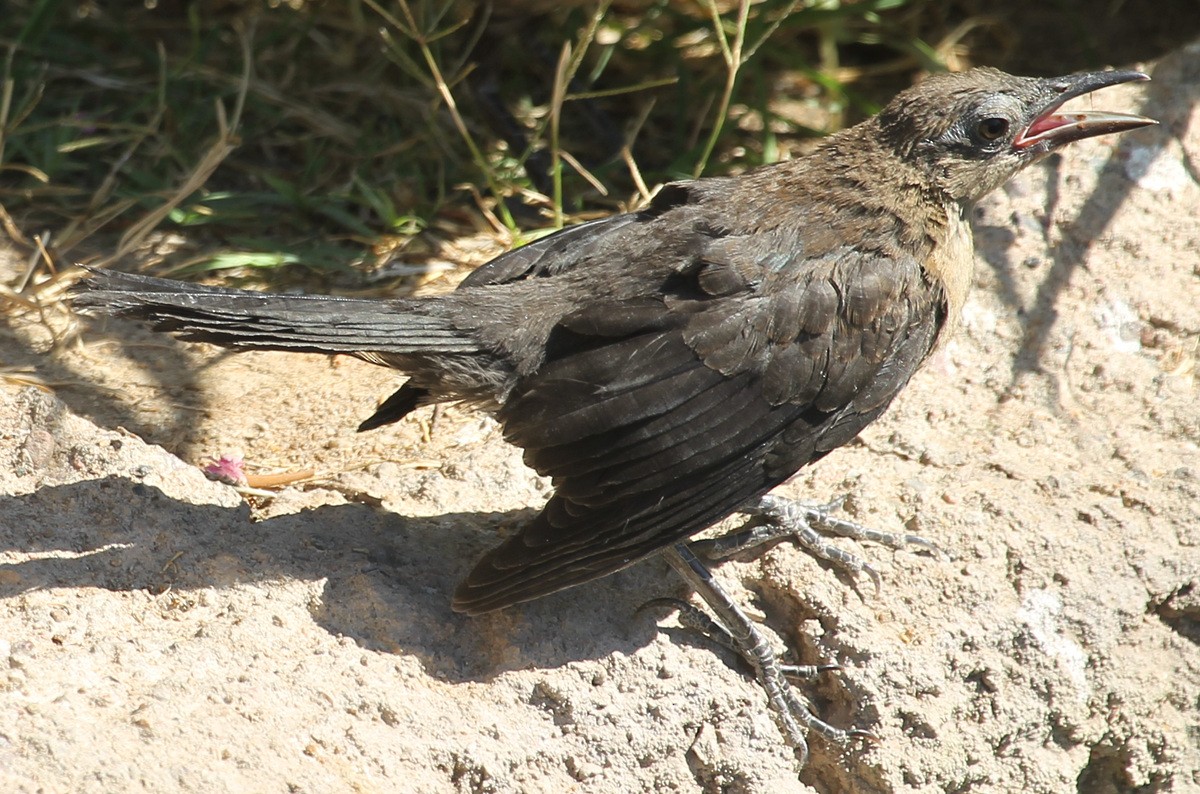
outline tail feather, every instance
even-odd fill
[[[220,288],[90,268],[91,274],[77,286],[72,303],[83,312],[105,314],[140,320],[155,330],[172,332],[185,340],[206,342],[232,348],[327,353],[478,353],[480,344],[445,318],[430,313],[428,301],[386,301],[306,295],[286,295]]]

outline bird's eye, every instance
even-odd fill
[[[977,131],[980,137],[987,141],[994,141],[1005,135],[1008,131],[1009,127],[1009,123],[1006,119],[997,117],[989,117],[981,120],[977,126]]]

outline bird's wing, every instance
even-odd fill
[[[515,282],[526,279],[553,276],[572,269],[587,259],[589,252],[593,251],[598,238],[612,234],[630,225],[650,220],[664,212],[689,200],[689,182],[667,184],[641,211],[614,215],[568,227],[501,255],[476,269],[460,283],[459,289]]]
[[[530,599],[613,572],[715,522],[851,438],[882,412],[930,351],[943,317],[938,290],[927,283],[916,261],[883,258],[846,248],[814,261],[758,254],[752,239],[715,238],[695,261],[683,270],[671,297],[593,304],[566,317],[554,331],[545,365],[522,381],[499,414],[509,440],[526,449],[526,463],[553,480],[556,491],[541,513],[515,536],[485,556],[456,593],[455,608],[474,614]]]
[[[664,187],[646,208],[637,212],[616,215],[568,227],[495,258],[469,274],[459,285],[459,289],[490,286],[558,275],[579,267],[599,246],[600,238],[618,234],[628,227],[651,220],[667,210],[689,201],[688,183],[673,183]],[[435,401],[429,390],[408,382],[403,385],[377,408],[375,412],[360,424],[358,431],[370,430],[402,419],[416,407],[428,401]],[[375,363],[391,364],[387,358],[360,356]]]

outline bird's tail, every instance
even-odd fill
[[[479,343],[432,310],[433,302],[417,300],[383,301],[307,295],[286,295],[212,287],[90,268],[91,274],[76,286],[72,304],[85,313],[112,315],[140,320],[155,330],[172,332],[184,340],[206,342],[229,348],[365,355],[478,353]]]

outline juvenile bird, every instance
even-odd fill
[[[347,354],[403,371],[410,377],[359,429],[395,422],[420,405],[462,399],[492,412],[531,468],[553,480],[554,493],[537,516],[480,561],[454,594],[453,608],[471,615],[502,608],[609,574],[662,550],[717,614],[722,639],[752,662],[780,728],[804,761],[806,727],[836,739],[864,733],[830,727],[792,690],[770,646],[683,541],[739,509],[762,514],[782,532],[804,532],[816,524],[851,529],[818,508],[798,508],[767,494],[802,468],[848,442],[881,414],[955,323],[971,282],[974,253],[968,213],[976,201],[1024,167],[1067,143],[1155,123],[1139,116],[1093,111],[1059,112],[1063,102],[1106,86],[1148,78],[1135,71],[1107,71],[1038,80],[985,68],[931,77],[895,97],[878,115],[829,137],[809,156],[735,176],[667,184],[644,209],[574,226],[498,257],[475,271],[451,295],[383,301],[236,291],[95,270],[74,297],[78,308],[138,319],[183,338],[235,348]]]

